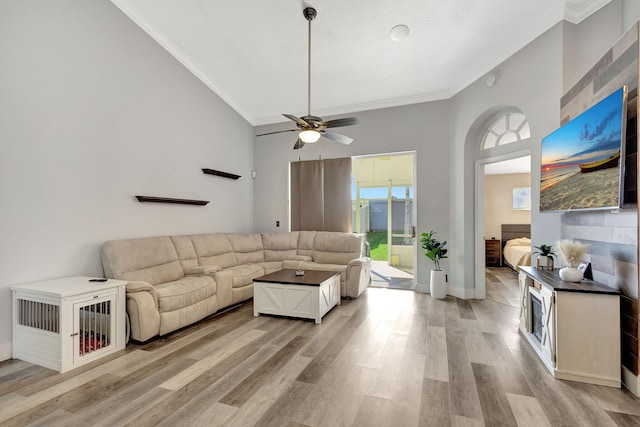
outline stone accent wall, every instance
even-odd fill
[[[571,212],[562,214],[561,238],[571,238],[590,244],[589,260],[592,264],[595,280],[621,291],[622,364],[637,376],[638,372],[638,295],[639,291],[638,268],[638,219],[637,196],[638,181],[637,132],[639,26],[637,22],[601,59],[561,99],[561,119],[562,125],[575,117],[625,84],[628,86],[627,127],[627,141],[625,157],[625,179],[624,208],[619,211]]]

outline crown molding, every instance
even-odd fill
[[[199,69],[193,62],[180,48],[163,36],[161,32],[157,29],[148,21],[143,16],[128,0],[111,0],[111,2],[170,54],[208,87],[235,111],[251,124],[253,124],[252,118],[247,112],[242,109],[222,90],[206,77],[206,74]]]
[[[435,101],[445,100],[451,98],[454,94],[450,91],[442,91],[440,92],[426,93],[404,97],[388,99],[377,100],[361,103],[351,104],[328,108],[318,108],[313,110],[314,115],[324,118],[331,116],[346,114],[350,114],[363,111],[374,110]],[[259,117],[254,124],[254,126],[266,125],[280,123],[292,123],[288,120],[283,118],[282,114],[272,115]]]
[[[565,0],[565,4],[564,19],[573,24],[578,24],[612,1],[613,0]]]

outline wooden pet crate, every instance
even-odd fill
[[[11,287],[13,298],[13,340],[12,349],[13,357],[19,359],[58,371],[62,373],[124,348],[126,344],[125,332],[126,312],[125,303],[126,281],[108,279],[104,282],[90,281],[91,277],[70,277],[58,279],[24,284]]]

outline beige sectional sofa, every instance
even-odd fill
[[[370,277],[370,259],[362,256],[363,238],[355,234],[332,232],[300,231],[296,232],[239,234],[220,233],[155,237],[108,241],[102,245],[101,256],[106,278],[127,280],[127,309],[131,326],[131,339],[145,341],[157,335],[163,335],[198,321],[221,309],[253,297],[253,279],[284,268],[332,271],[340,272],[341,296],[355,298],[367,288]]]

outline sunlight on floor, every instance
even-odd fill
[[[371,287],[378,287],[404,289],[414,289],[415,287],[413,275],[398,268],[391,266],[390,267],[386,261],[377,261],[371,260]]]

